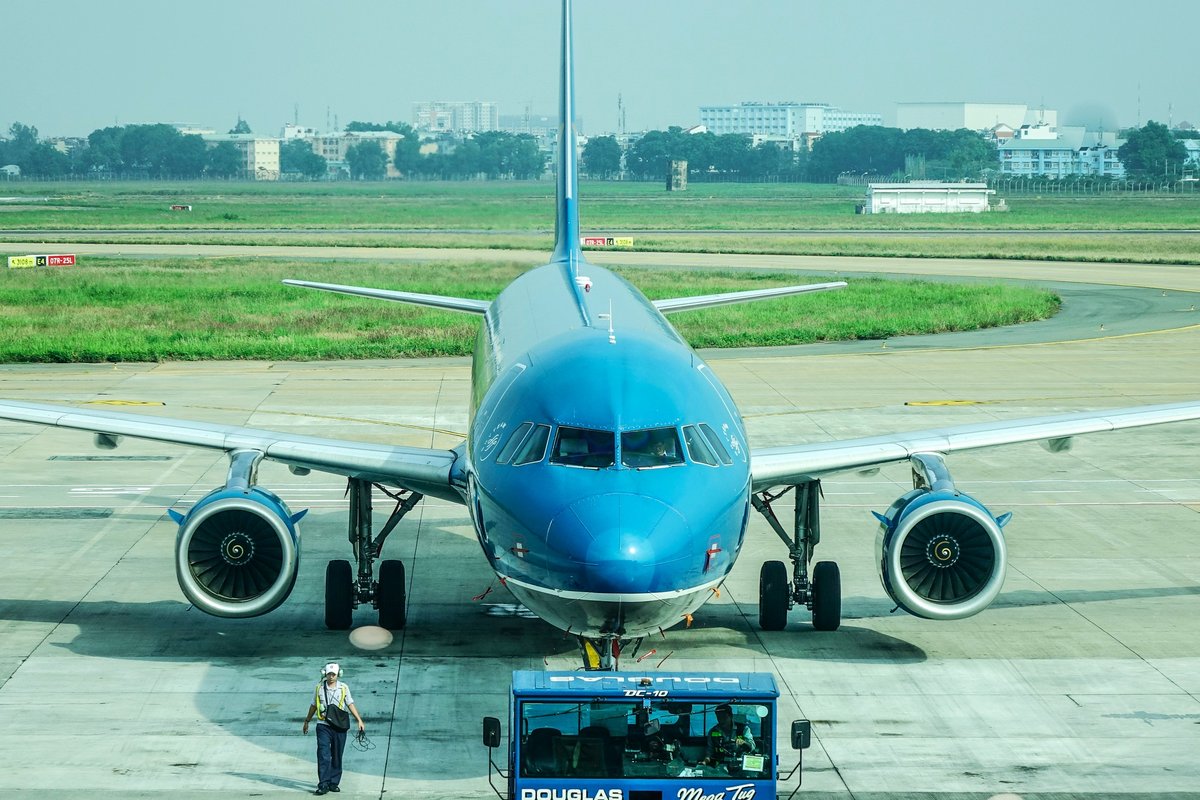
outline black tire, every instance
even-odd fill
[[[376,600],[380,627],[395,631],[404,629],[406,621],[406,587],[405,570],[402,560],[385,560],[380,563]]]
[[[769,631],[785,630],[791,592],[791,584],[788,578],[787,569],[782,561],[767,561],[762,564],[760,572],[759,621],[761,629]]]
[[[345,560],[331,560],[327,565],[325,585],[325,624],[329,630],[349,630],[352,624],[353,614],[354,588],[353,573],[350,563]]]
[[[834,631],[839,628],[841,619],[841,602],[840,571],[835,561],[817,562],[813,571],[812,586],[812,624],[817,631]]]

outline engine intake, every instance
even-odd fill
[[[238,618],[258,616],[269,612],[283,603],[294,587],[299,563],[299,532],[296,525],[306,512],[295,514],[273,493],[258,486],[228,487],[215,490],[196,503],[186,516],[171,511],[171,515],[179,524],[176,545],[177,578],[182,591],[197,608],[216,616]]]
[[[876,543],[881,582],[891,598],[907,612],[924,618],[942,620],[959,619],[977,614],[993,602],[1002,587],[1006,568],[1006,547],[1001,528],[1009,520],[1009,513],[996,518],[974,498],[952,491],[920,488],[903,495],[883,515],[875,514],[881,524]]]

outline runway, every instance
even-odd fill
[[[299,730],[321,664],[341,661],[376,749],[347,753],[346,797],[491,798],[479,719],[506,714],[509,673],[515,669],[576,667],[574,644],[515,605],[487,568],[465,514],[455,505],[427,500],[391,535],[385,555],[407,562],[410,625],[387,650],[363,653],[321,624],[325,561],[348,556],[342,482],[327,476],[298,477],[265,463],[259,479],[296,509],[307,508],[300,577],[289,601],[269,616],[240,622],[210,618],[189,607],[176,585],[172,556],[175,531],[165,508],[183,509],[225,478],[226,460],[209,453],[129,440],[115,452],[94,450],[86,435],[0,422],[0,708],[21,732],[6,741],[6,797],[292,797],[315,786],[314,741]],[[783,633],[756,630],[759,563],[785,557],[783,546],[756,514],[733,576],[687,628],[672,629],[623,666],[644,670],[763,670],[775,673],[784,691],[781,731],[794,716],[813,719],[814,746],[806,753],[802,796],[827,798],[1200,797],[1200,423],[1083,437],[1065,454],[1022,445],[954,456],[949,462],[959,488],[1015,519],[1006,529],[1011,559],[1005,588],[995,606],[972,619],[938,624],[893,612],[875,573],[873,510],[881,511],[910,486],[907,467],[827,480],[819,557],[842,565],[845,621],[837,633],[816,633],[798,610]],[[1200,396],[1200,336],[1182,302],[1200,287],[1197,268],[1087,264],[723,256],[728,263],[822,271],[939,274],[1134,286],[1177,294],[1180,325],[1083,337],[1061,329],[1026,340],[999,331],[915,346],[823,347],[721,354],[710,362],[736,396],[756,447],[1020,416],[1191,399]],[[466,425],[469,366],[463,359],[383,362],[0,366],[0,397],[27,401],[112,404],[126,410],[400,444],[451,446]],[[646,254],[647,261],[702,265],[717,256]],[[377,495],[377,525],[389,509]]]

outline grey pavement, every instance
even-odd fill
[[[315,786],[314,739],[299,730],[321,664],[342,662],[376,749],[348,752],[344,797],[491,798],[479,726],[483,715],[504,716],[512,669],[577,666],[574,644],[522,610],[492,578],[464,512],[451,504],[428,500],[406,518],[388,542],[386,555],[406,560],[410,602],[409,627],[384,651],[359,651],[321,623],[325,561],[346,556],[344,484],[328,476],[295,477],[278,465],[264,464],[259,481],[310,514],[302,523],[304,553],[295,593],[277,612],[254,620],[216,620],[189,607],[176,585],[172,557],[175,532],[165,508],[184,509],[224,479],[225,459],[210,453],[130,440],[114,452],[94,450],[87,435],[0,422],[0,711],[20,733],[6,736],[4,797],[296,797]],[[845,621],[837,633],[814,633],[804,612],[793,611],[787,631],[764,633],[756,627],[758,566],[784,556],[783,546],[755,514],[738,567],[689,628],[675,627],[623,665],[640,670],[771,670],[784,687],[783,722],[802,715],[815,721],[801,796],[829,798],[1200,797],[1200,423],[1081,437],[1070,452],[1053,454],[1028,444],[954,456],[949,463],[960,488],[1014,519],[1006,529],[1011,559],[1005,588],[995,606],[972,619],[938,624],[894,612],[877,580],[873,510],[882,511],[910,485],[906,467],[826,481],[821,557],[842,565]],[[741,404],[755,447],[1010,417],[1200,398],[1200,329],[1185,327],[1054,343],[1052,334],[992,347],[988,339],[954,346],[726,353],[711,362]],[[466,426],[469,367],[464,359],[381,362],[0,366],[0,396],[20,400],[74,403],[399,444],[450,446]],[[1168,269],[1138,283],[1172,290],[1180,275]],[[388,509],[377,496],[377,524]],[[893,261],[872,271],[900,271]],[[374,621],[361,609],[355,624]]]

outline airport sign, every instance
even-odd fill
[[[55,267],[76,265],[76,254],[56,254],[54,255],[35,255],[13,256],[8,257],[8,268],[31,268],[48,266]]]

